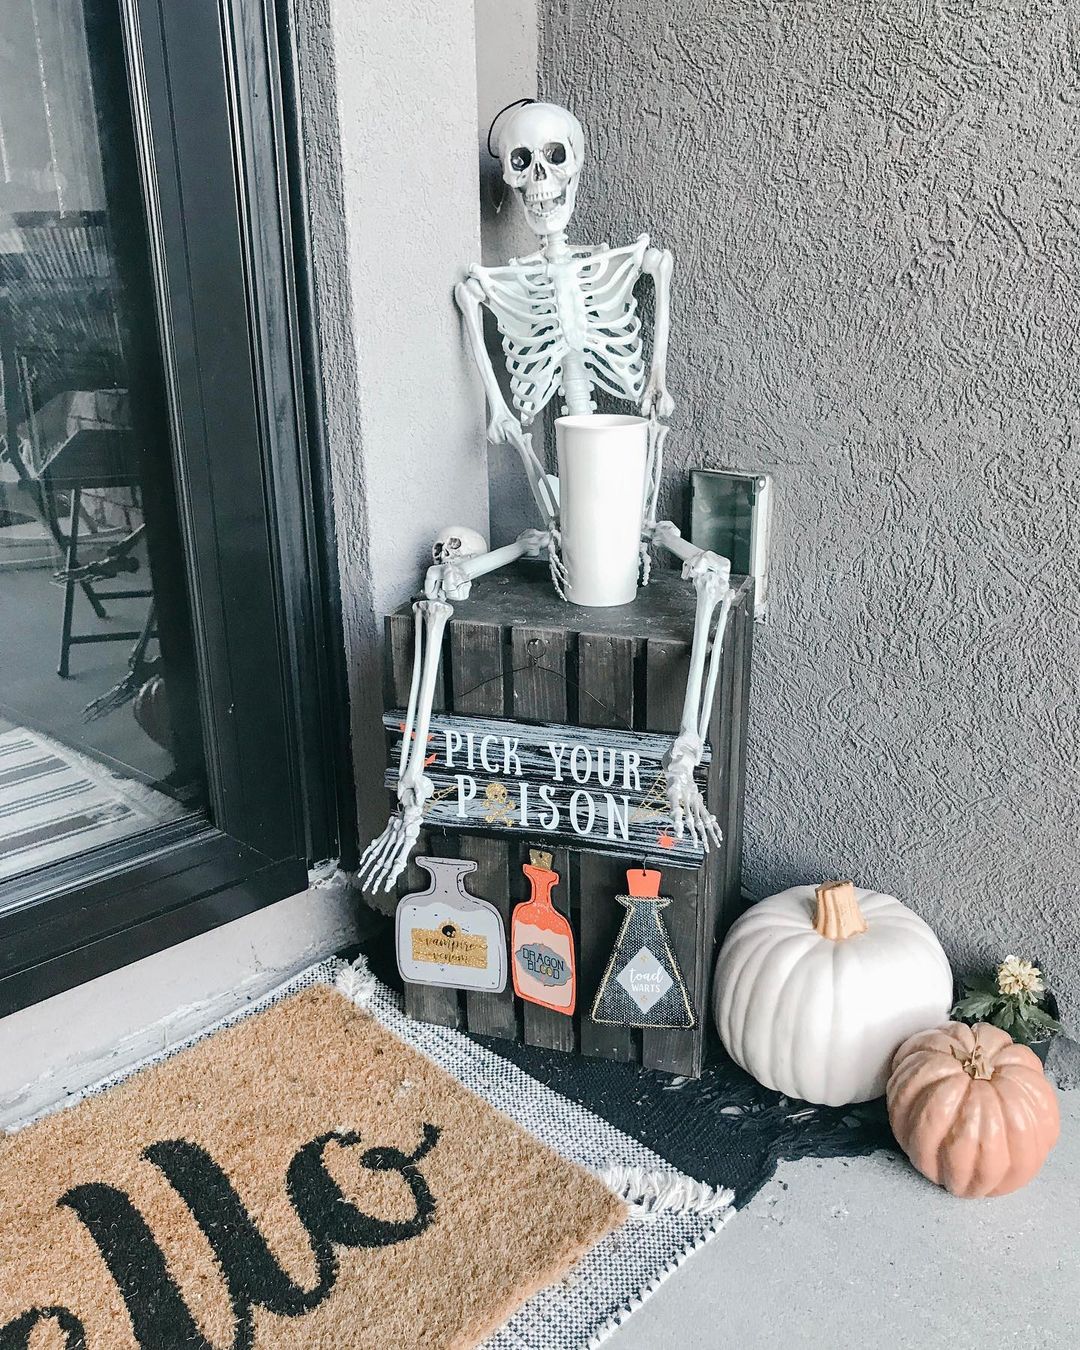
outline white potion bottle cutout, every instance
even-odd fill
[[[659,912],[672,902],[658,894],[661,872],[640,868],[627,871],[629,893],[615,898],[628,909],[592,1007],[592,1021],[634,1028],[692,1028],[696,1022],[690,997]]]
[[[507,970],[505,930],[501,914],[492,904],[469,894],[464,888],[464,877],[477,869],[475,861],[421,856],[414,860],[432,876],[428,889],[402,897],[396,911],[396,950],[399,973],[405,981],[483,992],[500,993],[506,986]]]

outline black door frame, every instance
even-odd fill
[[[294,250],[293,225],[303,219],[302,160],[292,74],[284,0],[191,0],[119,0],[168,399],[199,678],[212,823],[183,821],[0,885],[0,1016],[304,889],[309,861],[339,855],[348,864],[356,845],[348,753],[344,660],[328,472],[317,408],[317,351],[304,269]]]

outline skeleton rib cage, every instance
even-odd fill
[[[615,397],[639,403],[644,393],[646,374],[636,299],[633,294],[650,241],[644,234],[633,244],[617,248],[570,246],[565,261],[553,262],[538,253],[497,268],[475,267],[472,272],[499,327],[509,376],[512,402],[527,426],[558,392],[568,394],[567,385],[582,381],[566,358],[580,357],[589,389],[575,389],[579,396],[598,386]]]

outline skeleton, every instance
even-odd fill
[[[671,521],[656,521],[666,424],[674,406],[666,385],[672,256],[651,246],[647,234],[624,246],[570,244],[566,237],[583,166],[584,132],[572,113],[551,104],[531,102],[506,115],[498,129],[498,145],[504,180],[520,198],[528,225],[539,238],[539,251],[497,267],[475,266],[455,291],[488,402],[488,442],[513,446],[519,455],[544,528],[525,530],[514,543],[490,552],[475,531],[450,526],[436,540],[421,599],[414,604],[415,638],[412,680],[400,755],[397,793],[399,810],[362,856],[357,880],[369,890],[391,889],[417,840],[432,786],[423,769],[444,630],[454,602],[468,598],[473,580],[518,560],[547,553],[552,582],[561,596],[567,579],[560,553],[558,482],[545,471],[532,446],[530,425],[558,393],[564,414],[592,414],[596,389],[633,404],[650,423],[641,553],[643,585],[648,583],[651,545],[665,548],[682,562],[682,575],[696,590],[695,624],[680,729],[665,760],[667,804],[678,839],[686,832],[706,850],[722,841],[717,821],[706,809],[693,775],[701,759],[719,672],[722,644],[733,596],[728,559],[689,544]],[[510,380],[510,404],[505,400],[484,342],[482,312],[486,307],[497,321]],[[655,326],[647,369],[634,289],[644,273],[655,287]]]

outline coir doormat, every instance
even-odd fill
[[[362,969],[328,961],[178,1051],[0,1139],[0,1350],[284,1350],[288,1347],[452,1347],[477,1345],[567,1348],[597,1343],[681,1260],[716,1231],[727,1215],[729,1195],[665,1170],[659,1157],[455,1033],[407,1021],[393,996]]]

